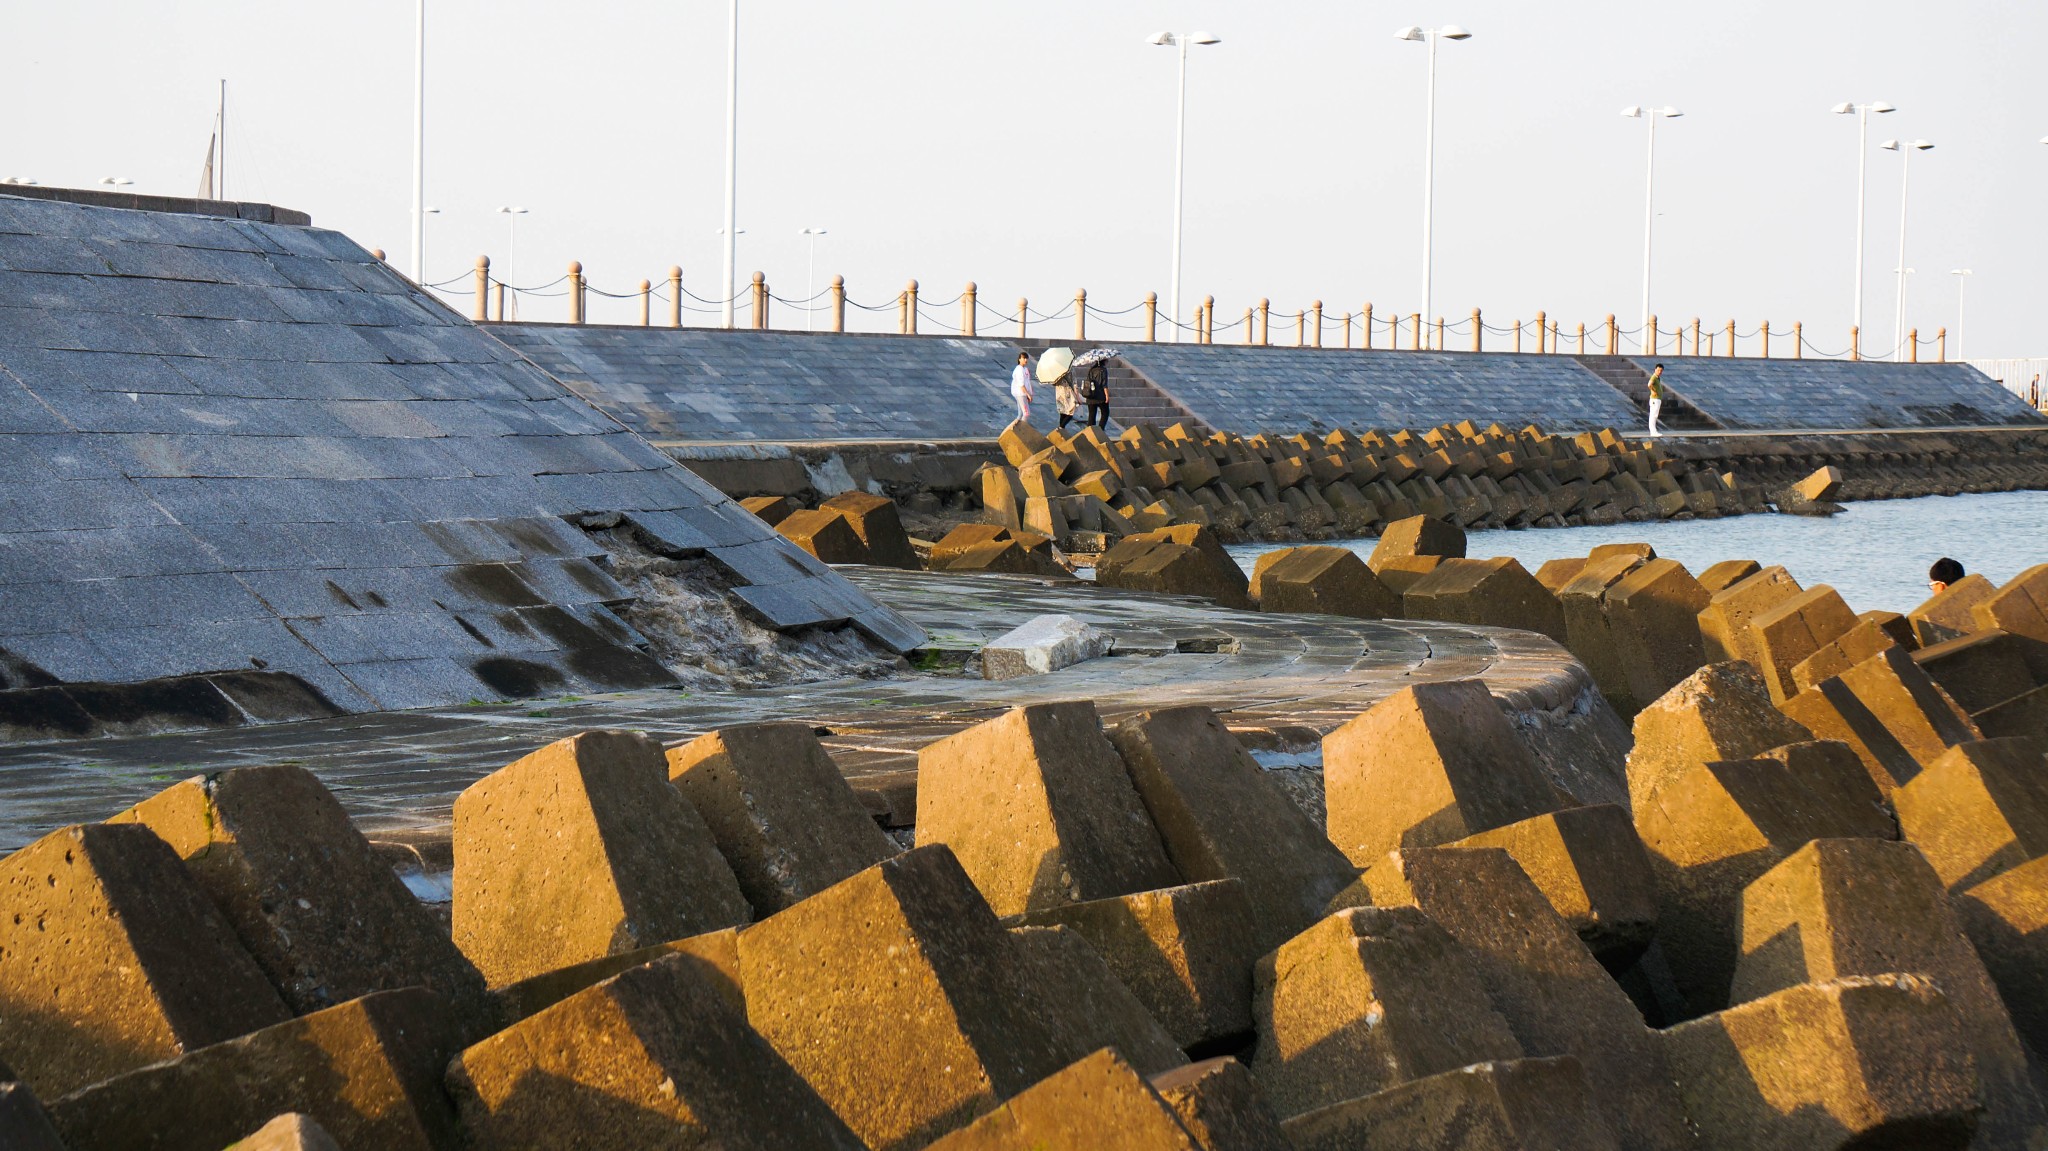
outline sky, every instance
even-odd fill
[[[1658,127],[1654,310],[1664,323],[1803,325],[1821,352],[1846,350],[1854,297],[1857,119],[1828,113],[1836,102],[1886,100],[1901,110],[1870,119],[1864,349],[1890,346],[1895,307],[1902,161],[1881,140],[1925,138],[1937,146],[1912,161],[1907,323],[1925,332],[1957,327],[1959,267],[1971,269],[1958,351],[1971,357],[2048,355],[2041,268],[2048,245],[2048,84],[2048,4],[1834,0],[1539,4],[1504,0],[1284,0],[1256,5],[1215,0],[741,0],[738,170],[739,282],[762,270],[776,295],[797,300],[844,274],[858,328],[894,329],[896,294],[914,277],[932,317],[957,322],[951,300],[970,279],[993,308],[1057,311],[1080,289],[1109,310],[1170,294],[1176,52],[1146,43],[1156,30],[1207,30],[1223,42],[1191,50],[1188,79],[1183,311],[1212,294],[1224,323],[1264,296],[1286,316],[1320,298],[1328,313],[1420,311],[1426,47],[1394,37],[1401,26],[1463,24],[1474,38],[1442,45],[1438,61],[1434,311],[1504,326],[1543,310],[1567,328],[1641,313],[1646,125],[1617,115],[1628,104],[1676,105],[1686,116]],[[717,0],[427,0],[427,186],[429,282],[466,276],[480,253],[522,285],[551,281],[580,259],[596,288],[623,293],[679,264],[690,292],[720,295],[727,5]],[[1,9],[0,175],[80,187],[123,176],[141,193],[194,194],[223,77],[228,81],[228,195],[295,207],[409,268],[414,0],[276,4],[242,0],[102,0]],[[536,296],[521,306],[527,319],[566,319],[566,300]],[[636,320],[635,304],[597,298],[593,320]],[[528,207],[509,242],[504,205]],[[813,282],[805,227],[821,228]],[[802,327],[803,316],[778,309],[774,326]]]

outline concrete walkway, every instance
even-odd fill
[[[830,733],[823,740],[864,799],[893,827],[913,819],[916,749],[1019,703],[1093,698],[1107,721],[1150,708],[1199,703],[1215,708],[1255,748],[1312,749],[1319,736],[1409,682],[1479,676],[1515,710],[1525,729],[1548,726],[1560,760],[1585,757],[1589,739],[1601,759],[1620,755],[1627,734],[1603,705],[1589,706],[1590,679],[1559,645],[1531,633],[1413,621],[1372,621],[1235,612],[1201,601],[1105,589],[1083,582],[842,568],[863,590],[906,613],[935,638],[923,662],[941,670],[726,693],[657,690],[377,714],[218,732],[15,746],[0,750],[0,850],[11,850],[60,825],[104,818],[184,777],[241,765],[294,761],[319,774],[366,829],[394,831],[445,826],[455,796],[473,780],[554,739],[592,728],[626,728],[675,742],[723,725],[800,718]],[[957,664],[980,645],[1043,612],[1074,614],[1113,633],[1120,653],[1042,677],[992,683],[960,675]]]

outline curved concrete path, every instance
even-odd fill
[[[367,830],[445,826],[455,795],[480,776],[556,738],[591,728],[639,729],[668,743],[721,725],[803,718],[830,732],[823,740],[857,789],[893,825],[907,825],[913,815],[916,749],[1018,703],[1092,698],[1108,723],[1145,709],[1199,703],[1213,708],[1256,749],[1313,751],[1320,735],[1411,682],[1483,676],[1561,787],[1584,802],[1626,802],[1619,775],[1629,736],[1572,657],[1550,639],[1530,633],[1420,621],[1374,621],[1236,612],[1202,601],[1099,588],[1087,582],[840,568],[863,588],[926,627],[938,652],[959,659],[1035,614],[1071,613],[1113,633],[1120,653],[1042,677],[991,683],[954,674],[911,674],[719,693],[654,690],[504,705],[427,709],[220,732],[0,748],[0,850],[11,850],[60,825],[104,818],[188,775],[257,763],[296,762],[316,772]]]

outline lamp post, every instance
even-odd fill
[[[1220,44],[1220,38],[1205,32],[1159,32],[1148,39],[1150,44],[1178,48],[1177,99],[1173,209],[1169,339],[1178,343],[1180,328],[1180,297],[1182,282],[1182,261],[1186,75],[1189,46]]]
[[[1958,292],[1958,299],[1956,329],[1956,351],[1955,360],[1964,360],[1963,349],[1964,288],[1969,276],[1973,275],[1973,269],[1953,269],[1950,274],[1956,277]]]
[[[130,178],[117,176],[104,177],[98,182],[102,185],[112,188],[126,187],[134,184]]]
[[[1872,113],[1884,114],[1896,111],[1895,107],[1884,101],[1864,103],[1839,103],[1830,110],[1841,115],[1854,114],[1858,116],[1859,129],[1854,306],[1852,323],[1858,332],[1863,329],[1864,262],[1868,116]]]
[[[1644,354],[1655,355],[1657,350],[1649,345],[1651,335],[1649,325],[1651,310],[1652,265],[1654,225],[1655,130],[1659,119],[1682,117],[1682,111],[1674,107],[1631,106],[1622,110],[1621,116],[1646,120],[1648,124],[1645,229],[1641,325],[1645,341]]]
[[[516,284],[516,240],[515,227],[517,215],[528,214],[529,209],[522,206],[501,206],[496,211],[507,216],[508,242],[505,273],[500,280],[500,284]],[[504,320],[516,317],[517,307],[517,290],[515,286],[512,291],[511,307],[514,317],[508,317],[501,314],[500,319]]]
[[[1907,282],[1906,245],[1911,155],[1917,151],[1923,152],[1934,149],[1933,144],[1923,139],[1904,141],[1894,139],[1885,141],[1881,146],[1884,150],[1898,152],[1902,158],[1901,207],[1899,237],[1899,255],[1897,267],[1897,308],[1894,337],[1894,359],[1903,354],[1902,348],[1906,333],[1905,315]]]
[[[736,262],[736,148],[738,36],[739,0],[730,0],[727,63],[727,109],[725,163],[725,204],[722,253],[723,269],[723,287],[722,322],[726,329],[735,327],[734,309]]]
[[[1469,39],[1472,34],[1461,26],[1451,24],[1435,29],[1424,29],[1418,26],[1409,26],[1395,33],[1399,40],[1414,42],[1426,42],[1428,46],[1427,92],[1425,126],[1425,177],[1423,223],[1423,254],[1422,301],[1425,323],[1434,315],[1432,301],[1433,267],[1433,156],[1436,59],[1438,41],[1442,39],[1459,40]]]
[[[809,238],[809,262],[806,285],[806,331],[814,330],[815,296],[815,257],[817,237],[828,234],[826,229],[808,226],[799,233]]]
[[[412,206],[413,240],[413,279],[416,284],[424,284],[424,100],[425,40],[425,16],[426,0],[416,0],[415,105]]]

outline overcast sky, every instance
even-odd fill
[[[2048,178],[2048,4],[1723,0],[1717,3],[1289,0],[1259,5],[1208,0],[744,0],[741,25],[740,264],[787,298],[806,295],[806,225],[829,229],[817,246],[818,285],[841,272],[855,300],[886,305],[911,276],[938,302],[977,280],[984,300],[1007,311],[1023,295],[1050,312],[1081,288],[1112,309],[1169,289],[1174,52],[1145,43],[1157,29],[1205,29],[1224,38],[1190,60],[1185,298],[1214,294],[1226,322],[1263,295],[1288,312],[1320,297],[1334,316],[1372,301],[1381,314],[1419,310],[1424,46],[1394,39],[1401,25],[1462,23],[1476,35],[1440,50],[1436,310],[1456,320],[1477,305],[1497,325],[1546,309],[1567,326],[1640,311],[1645,125],[1617,115],[1629,103],[1675,104],[1687,114],[1659,128],[1656,313],[1672,321],[1805,323],[1810,341],[1846,349],[1853,295],[1856,120],[1827,113],[1836,101],[1888,100],[1901,111],[1871,119],[1865,348],[1890,343],[1898,249],[1900,157],[1876,148],[1888,136],[1924,137],[1938,146],[1913,162],[1908,322],[1926,331],[1956,324],[1957,268],[1971,268],[1965,352],[1972,356],[2048,355],[2041,277]],[[719,294],[726,5],[718,0],[428,0],[428,126],[429,280],[460,276],[484,252],[506,267],[505,204],[520,205],[516,276],[528,284],[552,279],[579,258],[598,287],[620,292],[679,263],[697,295]],[[409,266],[413,2],[366,0],[345,4],[111,0],[7,6],[0,174],[70,186],[124,175],[145,193],[194,194],[221,77],[229,79],[228,193],[294,207]],[[563,300],[528,303],[528,318],[557,318]]]

